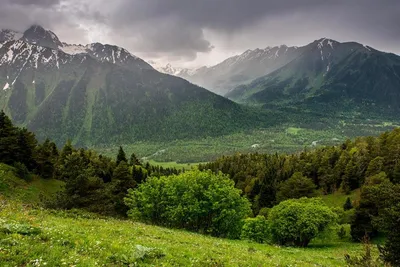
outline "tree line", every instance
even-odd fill
[[[388,244],[380,250],[386,258],[394,257],[394,253],[400,250],[400,235],[392,230],[400,227],[400,214],[398,204],[400,200],[400,129],[395,129],[375,137],[358,137],[354,141],[348,140],[338,146],[323,147],[290,155],[278,154],[239,154],[221,157],[215,161],[198,166],[202,170],[211,170],[216,173],[221,172],[229,175],[234,182],[236,188],[241,189],[243,193],[251,202],[254,215],[268,213],[269,209],[288,199],[294,199],[304,197],[312,197],[323,194],[329,194],[339,191],[349,195],[353,190],[360,189],[360,195],[352,204],[349,199],[343,204],[344,211],[337,211],[342,218],[342,223],[351,223],[351,236],[354,241],[361,241],[364,237],[373,238],[381,234],[387,235]],[[347,219],[342,216],[349,210]],[[396,264],[400,264],[398,256]],[[392,259],[392,264],[396,261]]]
[[[0,110],[0,162],[10,165],[15,167],[19,177],[29,180],[35,175],[45,179],[57,179],[65,182],[65,186],[56,199],[45,199],[46,204],[51,207],[66,208],[81,208],[104,214],[119,215],[126,216],[127,208],[122,201],[129,188],[134,188],[151,176],[157,176],[177,174],[182,171],[175,168],[165,168],[141,162],[134,153],[128,157],[120,146],[116,160],[99,154],[92,150],[73,147],[69,141],[60,149],[51,141],[47,139],[43,142],[39,142],[33,133],[24,128],[15,127],[10,119],[4,112]]]

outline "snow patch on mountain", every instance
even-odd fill
[[[9,83],[7,82],[3,88],[3,90],[7,90],[9,87]]]
[[[64,43],[63,42],[63,46],[59,47],[60,50],[67,54],[73,55],[87,53],[88,47],[89,46],[78,45],[72,44],[72,45]]]

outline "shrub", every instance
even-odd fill
[[[133,218],[140,220],[170,227],[181,228],[222,237],[239,238],[242,227],[242,220],[251,213],[249,200],[241,196],[241,190],[234,188],[234,182],[230,180],[228,176],[221,174],[215,174],[210,171],[202,172],[198,170],[194,170],[177,175],[166,177],[152,177],[148,179],[135,190],[129,189],[125,202],[129,209],[128,215]]]
[[[266,243],[269,238],[269,231],[268,222],[265,218],[265,217],[260,215],[255,218],[249,218],[245,219],[245,222],[242,229],[241,238],[253,241],[260,243]]]
[[[312,239],[325,230],[330,225],[337,221],[337,215],[318,198],[302,198],[300,199],[293,199],[284,201],[272,208],[269,216],[271,236],[274,242],[283,245],[290,245],[306,247]]]

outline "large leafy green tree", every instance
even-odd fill
[[[303,247],[308,246],[309,242],[329,226],[335,223],[337,219],[337,215],[318,198],[303,198],[299,199],[292,199],[284,201],[271,209],[268,219],[270,222],[270,230],[273,241],[282,245],[291,245]]]
[[[135,190],[129,190],[128,196],[125,198],[125,202],[130,209],[129,214],[132,217],[144,221],[177,228],[182,228],[223,237],[238,238],[241,232],[242,220],[250,214],[250,204],[248,200],[241,196],[240,190],[234,188],[234,185],[228,176],[220,174],[214,174],[210,171],[204,172],[198,170],[194,170],[177,175],[167,177],[163,176],[159,178],[153,177],[148,179]]]

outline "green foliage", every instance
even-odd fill
[[[271,209],[269,216],[271,234],[274,242],[284,245],[291,245],[304,247],[308,246],[310,241],[336,222],[337,216],[323,203],[321,199],[315,198],[302,198],[300,199],[286,200]]]
[[[30,225],[17,223],[13,222],[15,223],[11,223],[0,225],[0,232],[7,234],[11,234],[30,235],[37,235],[41,233],[42,232],[40,228],[34,227]]]
[[[278,202],[280,202],[289,199],[297,199],[303,197],[314,197],[316,194],[315,189],[316,191],[316,186],[311,179],[303,176],[301,172],[296,172],[286,181],[282,183],[279,187],[276,197]]]
[[[121,161],[115,169],[113,173],[112,180],[110,187],[110,190],[115,209],[119,214],[123,214],[125,215],[129,208],[124,204],[124,198],[128,191],[128,189],[135,188],[137,184],[129,171],[129,167],[125,161]]]
[[[31,174],[30,174],[28,169],[27,168],[24,164],[19,162],[15,162],[13,165],[15,169],[15,175],[28,182],[33,180],[32,179]]]
[[[199,165],[200,169],[205,170],[210,169],[215,172],[222,172],[230,175],[237,188],[241,189],[251,202],[254,213],[257,214],[262,207],[271,207],[276,204],[280,185],[285,188],[286,182],[296,173],[300,176],[308,177],[322,194],[334,194],[343,192],[349,194],[360,188],[368,178],[367,174],[375,172],[382,168],[389,179],[395,183],[400,179],[400,166],[395,159],[399,158],[400,152],[396,147],[400,139],[400,129],[396,129],[391,132],[387,132],[378,137],[360,137],[353,141],[349,140],[339,146],[321,147],[310,151],[306,149],[300,153],[289,155],[248,153],[222,157],[212,162]],[[296,191],[298,187],[287,185],[285,192],[291,193]],[[383,165],[379,164],[383,157]],[[366,172],[370,164],[369,173]]]
[[[249,218],[245,219],[241,234],[241,239],[244,239],[254,241],[260,243],[266,243],[270,239],[268,222],[265,218],[265,217],[260,215],[254,218]]]
[[[270,210],[270,208],[263,207],[265,208],[261,208],[258,214],[260,216],[262,216],[266,219],[268,219],[269,214]]]
[[[181,174],[168,177],[163,176],[159,178],[153,177],[147,179],[144,183],[140,184],[136,190],[129,190],[128,196],[125,199],[125,203],[130,209],[128,213],[132,218],[161,225],[178,228],[183,228],[204,233],[208,233],[215,236],[221,236],[233,238],[238,238],[240,235],[242,224],[241,220],[247,216],[250,212],[248,200],[240,196],[240,191],[233,187],[233,183],[227,176],[220,174],[214,174],[210,171],[206,172],[202,172],[198,170],[193,170]]]
[[[355,256],[351,256],[348,254],[345,255],[345,261],[347,265],[347,266],[354,267],[380,267],[384,265],[378,260],[380,259],[374,259],[372,255],[372,246],[368,237],[369,236],[365,236],[363,239],[364,252],[360,255]]]
[[[367,234],[369,238],[376,236],[379,230],[384,232],[385,230],[384,215],[385,209],[392,206],[400,200],[400,185],[395,185],[387,178],[385,173],[383,172],[368,178],[361,191],[360,202],[356,209],[354,218],[351,224],[351,235],[354,241],[359,241]]]
[[[349,196],[346,200],[345,204],[343,206],[344,211],[345,211],[349,210],[353,208],[353,205]]]
[[[382,214],[383,218],[382,223],[384,223],[387,230],[387,238],[384,246],[379,248],[381,255],[382,259],[393,266],[400,266],[400,257],[399,253],[400,249],[400,234],[398,230],[400,227],[400,203],[393,203],[393,206],[387,206]]]
[[[116,160],[116,164],[118,165],[121,164],[119,163],[123,161],[127,163],[128,162],[126,156],[126,155],[121,145],[119,148],[118,154]]]
[[[345,229],[344,226],[341,226],[337,232],[338,237],[343,240],[346,236],[346,234],[347,234]]]

